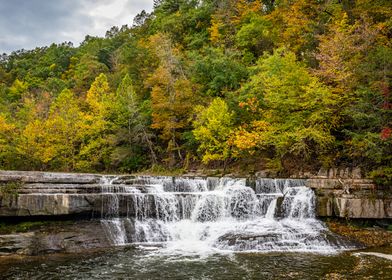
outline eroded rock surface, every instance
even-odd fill
[[[111,245],[101,225],[100,221],[94,220],[89,221],[82,221],[71,223],[68,222],[60,225],[50,226],[46,226],[40,230],[37,230],[25,233],[17,233],[0,235],[0,256],[15,255],[41,255],[51,253],[76,253],[91,249],[111,247]]]

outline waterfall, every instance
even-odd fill
[[[129,180],[123,180],[119,177],[103,177],[102,182],[102,226],[113,244],[118,245],[133,243],[148,245],[159,243],[164,251],[171,253],[187,253],[198,254],[216,252],[250,251],[255,252],[272,252],[286,251],[328,253],[347,248],[342,240],[327,229],[322,222],[315,219],[315,197],[312,190],[304,186],[304,180],[282,179],[258,179],[254,189],[246,185],[246,179],[218,178],[185,178],[139,176]]]

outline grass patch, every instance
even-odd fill
[[[377,186],[384,188],[386,188],[392,190],[392,167],[380,167],[379,169],[375,170],[374,170],[369,174],[371,179],[373,179]]]
[[[0,223],[0,234],[9,234],[14,233],[27,232],[41,227],[48,224],[48,222],[42,222],[38,221],[36,222],[32,222],[28,221],[30,222],[23,222],[14,224],[4,223]]]
[[[41,229],[45,227],[60,227],[66,224],[71,224],[74,222],[70,221],[25,221],[27,222],[11,223],[0,222],[0,234],[5,234],[22,233]]]
[[[11,182],[1,183],[0,184],[0,197],[5,198],[17,197],[19,189],[23,186],[23,183],[20,181],[9,181]]]

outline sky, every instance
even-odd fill
[[[8,53],[20,49],[32,49],[39,47],[50,45],[52,43],[59,43],[71,41],[76,46],[83,41],[86,35],[97,36],[104,36],[107,30],[114,26],[121,26],[125,24],[132,25],[134,16],[144,10],[151,12],[153,4],[153,0],[0,0],[0,53]]]

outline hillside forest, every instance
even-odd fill
[[[0,169],[94,172],[134,172],[144,170],[185,170],[205,168],[228,170],[235,168],[251,171],[265,169],[272,170],[282,176],[329,167],[360,167],[366,175],[377,179],[380,184],[392,182],[392,2],[387,0],[155,0],[152,13],[141,11],[130,24],[109,29],[104,37],[87,36],[77,48],[69,42],[4,54],[0,56]]]

